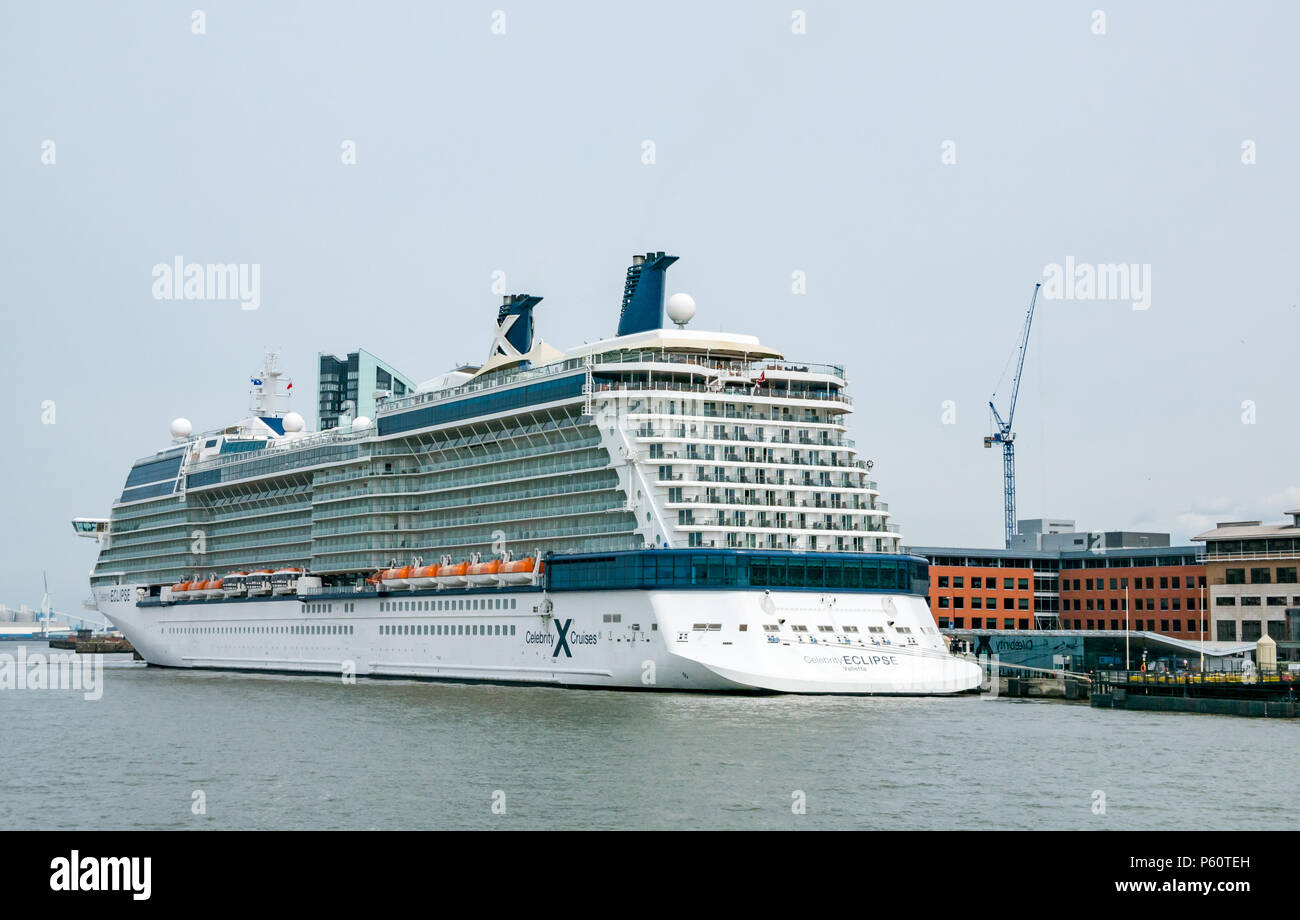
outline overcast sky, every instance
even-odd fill
[[[1083,528],[1169,530],[1180,544],[1217,519],[1267,518],[1300,505],[1295,386],[1300,118],[1300,6],[1288,2],[779,3],[224,3],[186,3],[6,3],[0,11],[0,288],[7,443],[0,455],[0,603],[39,603],[41,569],[48,569],[57,607],[77,611],[95,547],[72,536],[73,515],[107,515],[132,461],[167,445],[169,420],[186,415],[200,431],[240,418],[265,345],[278,347],[301,392],[298,408],[314,423],[315,354],[366,348],[418,380],[486,355],[496,306],[492,272],[504,271],[510,291],[540,294],[538,335],[562,348],[614,334],[629,256],[652,249],[680,255],[667,287],[696,297],[696,327],[753,333],[795,360],[846,364],[857,406],[850,428],[909,544],[1001,546],[1002,493],[999,451],[983,449],[990,396],[1008,368],[1033,286],[1049,265],[1130,264],[1150,273],[1147,310],[1125,300],[1040,299],[1016,417],[1020,517],[1069,516]],[[259,265],[260,306],[154,298],[154,265],[185,261]]]

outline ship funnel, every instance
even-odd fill
[[[532,311],[543,298],[539,296],[524,294],[506,295],[498,312],[496,335],[489,359],[498,355],[513,356],[526,354],[532,349],[533,339],[533,320]]]
[[[678,258],[661,252],[651,252],[644,255],[634,255],[632,264],[627,270],[625,289],[617,334],[621,336],[663,327],[664,295],[664,279],[666,271]]]

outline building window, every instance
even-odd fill
[[[1003,588],[1006,590],[1012,590],[1014,583],[1014,578],[1003,578]]]
[[[1217,641],[1236,641],[1237,637],[1236,621],[1222,620],[1216,624],[1217,628]]]
[[[1292,584],[1297,583],[1297,567],[1281,567],[1277,569],[1277,583],[1282,584]]]
[[[971,579],[971,589],[979,589],[983,587],[982,578],[978,576],[973,576]]]
[[[1261,600],[1260,596],[1241,596],[1241,606],[1245,607],[1246,606],[1256,607],[1261,605]]]
[[[1215,598],[1215,606],[1236,606],[1236,598],[1233,596],[1219,596]]]
[[[1240,568],[1229,568],[1225,570],[1225,580],[1226,584],[1245,584],[1245,570]]]
[[[1271,570],[1266,567],[1261,568],[1251,568],[1251,584],[1267,584],[1271,582]]]
[[[942,596],[938,598],[938,606],[942,609],[946,609],[950,607],[950,598],[947,596]]]
[[[1246,642],[1253,641],[1257,641],[1261,636],[1261,621],[1257,620],[1243,620],[1241,623],[1241,640]]]
[[[939,575],[938,578],[938,588],[949,588],[949,577],[945,575]]]

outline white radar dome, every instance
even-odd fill
[[[193,429],[190,421],[184,418],[175,418],[170,425],[170,431],[172,438],[177,439],[185,438],[191,435]]]
[[[294,433],[301,432],[305,426],[304,418],[297,412],[289,412],[283,418],[283,428],[286,433]]]
[[[671,296],[667,302],[667,314],[674,323],[680,326],[684,326],[694,317],[696,310],[696,305],[694,300],[688,293],[680,292]]]
[[[352,421],[351,426],[353,430],[367,429],[371,424],[371,420],[365,416],[358,416]]]

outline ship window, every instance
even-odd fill
[[[513,624],[510,627],[510,635],[515,635],[516,628]]]

